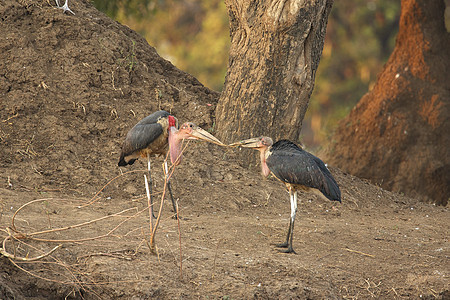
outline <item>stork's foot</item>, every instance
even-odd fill
[[[287,247],[287,249],[278,249],[279,252],[284,253],[291,253],[296,254],[296,253],[292,247]]]
[[[283,242],[285,243],[273,244],[278,248],[287,248],[285,249],[278,249],[279,252],[284,253],[292,253],[296,254],[296,253],[293,249],[292,245],[288,242]]]
[[[275,244],[274,243],[275,247],[282,248],[288,248],[289,246],[288,242],[283,242],[285,243],[279,243]]]
[[[58,8],[63,9],[64,14],[67,11],[73,14],[74,16],[75,14],[68,6],[68,0],[66,0],[64,5],[60,7],[59,0],[55,0],[56,4]]]

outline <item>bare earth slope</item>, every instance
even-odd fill
[[[352,299],[449,299],[448,237],[449,233],[449,209],[420,202],[382,189],[330,167],[343,193],[342,204],[327,202],[313,194],[301,193],[294,237],[295,255],[279,254],[271,244],[284,240],[288,224],[289,208],[288,196],[281,184],[272,178],[262,180],[257,165],[248,170],[237,163],[240,150],[192,142],[188,145],[183,163],[174,170],[173,186],[183,218],[179,224],[171,216],[170,204],[166,200],[156,238],[158,255],[151,254],[146,244],[149,224],[142,175],[146,165],[142,162],[121,170],[117,165],[120,145],[126,133],[139,119],[158,109],[171,110],[182,122],[190,120],[212,131],[214,127],[214,110],[219,94],[207,89],[195,79],[161,58],[139,35],[102,14],[86,1],[70,1],[75,16],[66,14],[42,1],[0,1],[0,237],[5,240],[14,213],[22,205],[36,199],[45,199],[31,203],[15,216],[15,229],[26,234],[98,220],[80,227],[33,235],[41,240],[5,241],[6,251],[24,257],[35,257],[61,245],[54,253],[38,261],[13,263],[5,257],[0,257],[0,299],[165,299],[169,298]],[[156,192],[163,190],[161,165],[163,161],[161,157],[154,162]],[[96,193],[117,176],[114,180],[95,197]],[[92,205],[77,208],[93,199]],[[118,176],[129,169],[136,172]]]
[[[443,15],[445,8],[444,1],[403,0],[399,26],[399,30],[394,51],[378,76],[372,90],[368,92],[338,125],[327,150],[330,163],[351,174],[367,179],[383,188],[444,206],[448,204],[450,191],[450,82],[447,75],[450,65],[450,36],[445,27]]]

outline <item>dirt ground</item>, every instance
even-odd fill
[[[164,201],[161,220],[156,236],[157,254],[151,254],[147,243],[149,236],[148,208],[143,181],[146,165],[142,160],[127,168],[117,167],[120,146],[126,133],[139,119],[158,109],[172,111],[180,121],[193,121],[214,133],[214,110],[219,95],[161,58],[138,34],[106,17],[85,1],[70,1],[74,15],[64,14],[44,1],[0,1],[0,239],[5,242],[1,247],[17,259],[0,258],[0,299],[171,299],[175,298],[224,299],[449,299],[449,208],[425,203],[380,188],[329,166],[342,191],[342,204],[326,201],[312,193],[301,193],[294,237],[295,254],[279,254],[272,244],[283,241],[287,231],[290,206],[287,192],[275,178],[263,179],[257,165],[243,166],[238,162],[240,153],[247,150],[230,149],[200,142],[189,142],[182,164],[175,168],[172,182],[182,218],[179,223],[172,216],[170,201]],[[162,169],[163,157],[153,160],[153,174],[158,208],[163,188]],[[57,247],[56,251],[42,258],[30,261]],[[7,238],[14,228],[16,239]]]

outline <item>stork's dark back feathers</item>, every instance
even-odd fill
[[[138,122],[135,126],[140,125],[157,123],[158,120],[162,118],[167,118],[170,114],[169,112],[162,110],[161,110],[153,113],[146,117],[145,117]]]
[[[280,180],[287,183],[302,185],[312,188],[318,189],[326,197],[331,200],[341,201],[341,192],[335,180],[322,160],[301,148],[294,143],[288,140],[280,140],[273,144],[268,150],[270,153],[266,160],[267,165],[272,173]]]
[[[132,159],[126,162],[124,158],[136,151],[147,147],[153,142],[162,134],[164,129],[158,121],[163,118],[167,118],[170,114],[166,111],[160,110],[149,115],[141,120],[128,132],[123,144],[120,158],[118,166],[124,166],[128,164],[133,164],[136,159]]]

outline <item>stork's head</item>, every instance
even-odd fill
[[[184,139],[205,140],[206,141],[220,145],[223,145],[223,143],[206,131],[193,123],[187,122],[180,126],[179,130],[172,128],[169,132],[169,142],[170,154],[171,160],[174,165],[178,165],[181,161],[182,155],[181,141]]]
[[[270,137],[262,136],[261,137],[253,138],[245,140],[244,140],[230,144],[229,146],[235,147],[239,147],[252,148],[256,150],[264,150],[273,145],[273,141]]]
[[[273,145],[273,141],[270,137],[262,136],[260,137],[244,140],[228,145],[234,147],[240,146],[239,147],[251,148],[260,151],[261,164],[262,170],[262,174],[267,177],[270,173],[270,170],[266,162],[267,150]]]
[[[205,130],[195,124],[191,122],[185,122],[187,123],[182,124],[177,134],[179,139],[185,139],[202,140],[220,145],[223,145],[223,143],[215,137]]]

